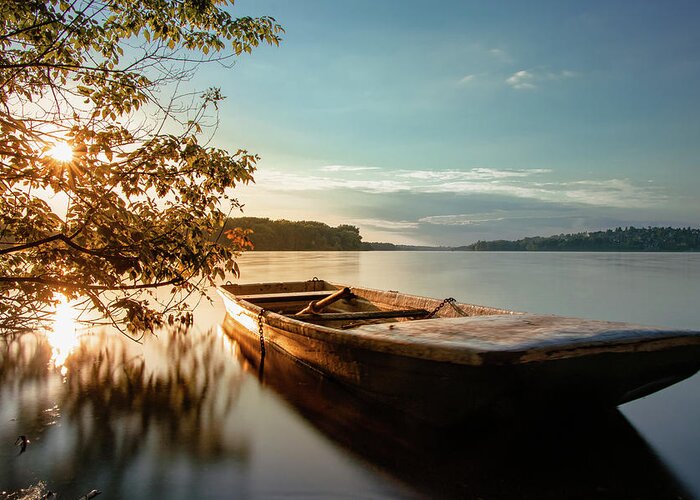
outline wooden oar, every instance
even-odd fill
[[[327,297],[320,300],[310,302],[307,307],[298,312],[297,315],[306,314],[318,314],[326,307],[335,302],[348,296],[352,295],[350,288],[346,287],[337,291]]]

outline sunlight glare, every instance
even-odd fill
[[[60,296],[58,305],[54,314],[54,322],[53,329],[47,333],[47,339],[52,348],[52,359],[54,366],[61,369],[62,375],[65,375],[66,369],[64,365],[67,358],[70,354],[79,344],[79,338],[76,326],[77,311],[73,308],[64,296]]]
[[[63,163],[67,163],[73,160],[73,151],[69,144],[65,142],[60,142],[55,144],[52,148],[47,151],[47,154],[56,161]]]

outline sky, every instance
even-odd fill
[[[330,225],[351,224],[359,227],[364,240],[405,244],[462,245],[481,240],[508,239],[632,226],[699,227],[700,211],[700,3],[693,1],[475,1],[351,0],[237,0],[232,15],[271,15],[287,30],[280,47],[263,47],[240,59],[233,68],[208,67],[197,76],[197,85],[219,86],[227,98],[221,106],[221,123],[215,138],[216,145],[233,150],[242,147],[261,156],[255,184],[236,190],[236,197],[245,205],[243,215],[293,220],[318,220]]]

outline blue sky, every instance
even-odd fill
[[[693,1],[496,1],[424,1],[238,0],[231,12],[236,15],[273,15],[287,30],[280,48],[262,48],[241,59],[232,69],[207,67],[198,77],[198,85],[219,85],[226,96],[215,143],[226,148],[244,147],[262,156],[254,185],[237,191],[247,215],[357,225],[366,241],[424,244],[467,244],[480,239],[516,238],[633,225],[699,226],[700,206],[700,3]]]

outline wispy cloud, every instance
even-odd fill
[[[644,207],[657,205],[668,199],[659,188],[648,184],[644,185],[637,185],[628,179],[609,179],[607,180],[583,180],[565,183],[555,186],[561,189],[566,199],[580,203],[595,205],[617,207]]]
[[[465,85],[473,81],[476,77],[476,76],[472,74],[468,74],[464,76],[458,81],[458,85]]]
[[[570,220],[576,220],[580,219],[580,215],[573,214],[555,215],[541,211],[533,212],[529,213],[523,210],[511,211],[506,211],[500,210],[499,211],[480,213],[458,214],[428,216],[420,218],[418,222],[426,224],[449,226],[462,226],[481,225],[494,222],[515,221]]]
[[[275,191],[319,191],[337,189],[347,189],[370,193],[390,193],[409,190],[411,186],[407,183],[388,178],[378,179],[365,179],[316,176],[269,169],[264,169],[256,174],[256,185]],[[384,173],[381,177],[387,177]]]
[[[401,171],[397,172],[397,176],[414,179],[432,180],[439,181],[478,180],[483,181],[508,178],[524,177],[551,172],[549,169],[496,169],[490,168],[479,167],[466,170],[429,170]]]
[[[363,170],[332,170],[335,176],[307,175],[264,169],[255,176],[258,187],[276,191],[303,191],[348,190],[373,194],[387,194],[403,192],[421,194],[491,195],[577,205],[623,208],[641,208],[660,205],[667,200],[663,190],[647,183],[637,183],[629,179],[609,179],[562,181],[547,180],[546,175],[551,173],[551,169],[498,169],[481,167],[465,170],[384,170],[368,167],[372,172],[371,178],[362,175]]]
[[[505,217],[498,217],[487,214],[457,214],[453,215],[428,216],[419,219],[419,222],[429,224],[452,226],[475,225],[504,220]]]
[[[420,226],[419,221],[396,221],[381,219],[354,219],[352,223],[374,228],[388,230],[397,230],[414,229]]]
[[[488,54],[494,58],[500,61],[505,62],[510,62],[511,58],[508,53],[504,50],[499,48],[492,48],[488,50]]]
[[[330,165],[326,166],[322,166],[319,170],[326,172],[357,172],[371,170],[377,170],[379,167],[363,166],[341,165]]]
[[[564,69],[559,71],[543,70],[521,70],[514,73],[505,80],[505,83],[511,87],[518,90],[529,90],[537,88],[542,82],[551,81],[559,81],[574,78],[578,76],[576,72]]]
[[[521,70],[511,75],[511,76],[506,79],[506,83],[514,89],[523,90],[533,89],[537,87],[534,82],[535,78],[533,74],[525,70]]]

